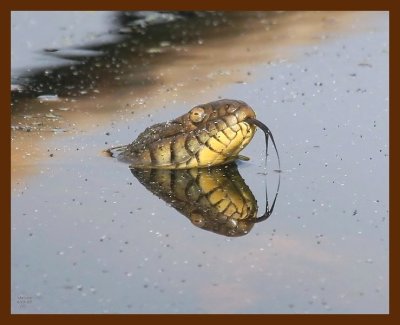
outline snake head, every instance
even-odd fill
[[[122,160],[129,162],[133,168],[180,169],[207,167],[229,163],[237,158],[238,154],[253,138],[256,128],[255,124],[248,121],[255,120],[255,113],[251,107],[242,101],[236,100],[223,99],[193,107],[189,112],[173,120],[151,126],[142,132],[118,157]]]

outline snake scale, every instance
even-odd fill
[[[256,119],[256,115],[253,109],[243,101],[226,99],[216,101],[193,107],[189,112],[173,120],[148,127],[129,145],[118,147],[118,159],[130,163],[130,168],[179,169],[184,169],[208,167],[225,164],[244,157],[239,156],[239,152],[250,142],[254,135],[257,126],[263,129],[268,144],[268,136],[270,136],[273,143],[276,148],[271,132],[264,124]]]

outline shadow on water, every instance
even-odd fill
[[[149,169],[131,169],[132,174],[151,192],[189,219],[193,225],[220,235],[236,237],[248,234],[255,223],[266,220],[272,213],[278,193],[279,186],[270,209],[269,205],[267,189],[266,187],[266,206],[264,215],[257,217],[258,211],[257,201],[237,169],[236,162],[228,165],[209,168],[177,170]]]
[[[114,42],[91,45],[70,49],[62,49],[54,48],[41,50],[43,55],[66,60],[73,63],[59,67],[42,69],[37,69],[14,78],[13,83],[19,84],[12,92],[12,98],[14,103],[12,113],[28,109],[25,105],[15,105],[21,98],[33,98],[45,94],[56,94],[60,97],[68,97],[73,98],[86,96],[96,90],[108,87],[139,88],[153,85],[162,82],[150,73],[158,66],[187,56],[185,46],[193,44],[202,44],[204,40],[221,39],[235,36],[243,32],[245,22],[251,19],[264,19],[266,25],[274,27],[273,17],[288,15],[288,13],[268,12],[187,12],[183,11],[167,12],[148,12],[136,11],[134,12],[115,12],[114,25],[109,33],[115,36]]]

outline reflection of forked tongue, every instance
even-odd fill
[[[266,187],[266,210],[263,216],[257,218],[255,222],[258,222],[266,220],[272,213],[273,211],[278,194],[280,185],[280,160],[278,151],[271,131],[270,130],[265,124],[258,120],[254,118],[248,118],[247,117],[246,122],[253,124],[260,128],[264,133],[265,134],[266,148],[266,165],[267,163],[268,147],[268,143],[269,137],[270,137],[275,149],[277,156],[279,168],[279,177],[277,189],[272,205],[269,207],[268,199],[267,184]]]

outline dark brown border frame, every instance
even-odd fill
[[[142,0],[133,2],[128,0],[117,0],[94,3],[88,0],[72,1],[56,1],[43,0],[39,3],[26,0],[2,0],[0,4],[0,31],[3,48],[0,52],[1,76],[0,80],[1,92],[1,117],[0,138],[2,147],[10,149],[10,102],[11,98],[10,89],[10,68],[11,64],[10,51],[10,12],[16,10],[157,10],[163,9],[184,10],[378,10],[390,12],[390,100],[389,124],[390,148],[390,161],[389,165],[390,181],[389,201],[390,213],[390,315],[11,315],[10,310],[11,275],[10,270],[10,234],[11,165],[10,158],[0,160],[2,174],[1,191],[3,199],[1,203],[1,256],[4,263],[0,269],[1,273],[0,307],[2,324],[17,323],[26,324],[37,321],[43,323],[69,323],[73,321],[109,323],[111,321],[137,322],[152,321],[163,323],[167,322],[198,323],[214,321],[219,322],[239,323],[248,322],[283,322],[336,324],[340,322],[381,323],[394,323],[399,317],[399,294],[400,290],[399,281],[399,233],[398,208],[394,199],[397,195],[399,181],[398,160],[398,138],[396,134],[398,130],[395,126],[399,113],[399,61],[400,19],[399,10],[396,1],[384,0],[377,1],[367,0],[360,1],[354,0],[325,2],[312,0],[295,1],[263,2],[252,0],[237,2],[225,0],[204,0],[200,2],[176,0],[163,1],[159,0]]]

